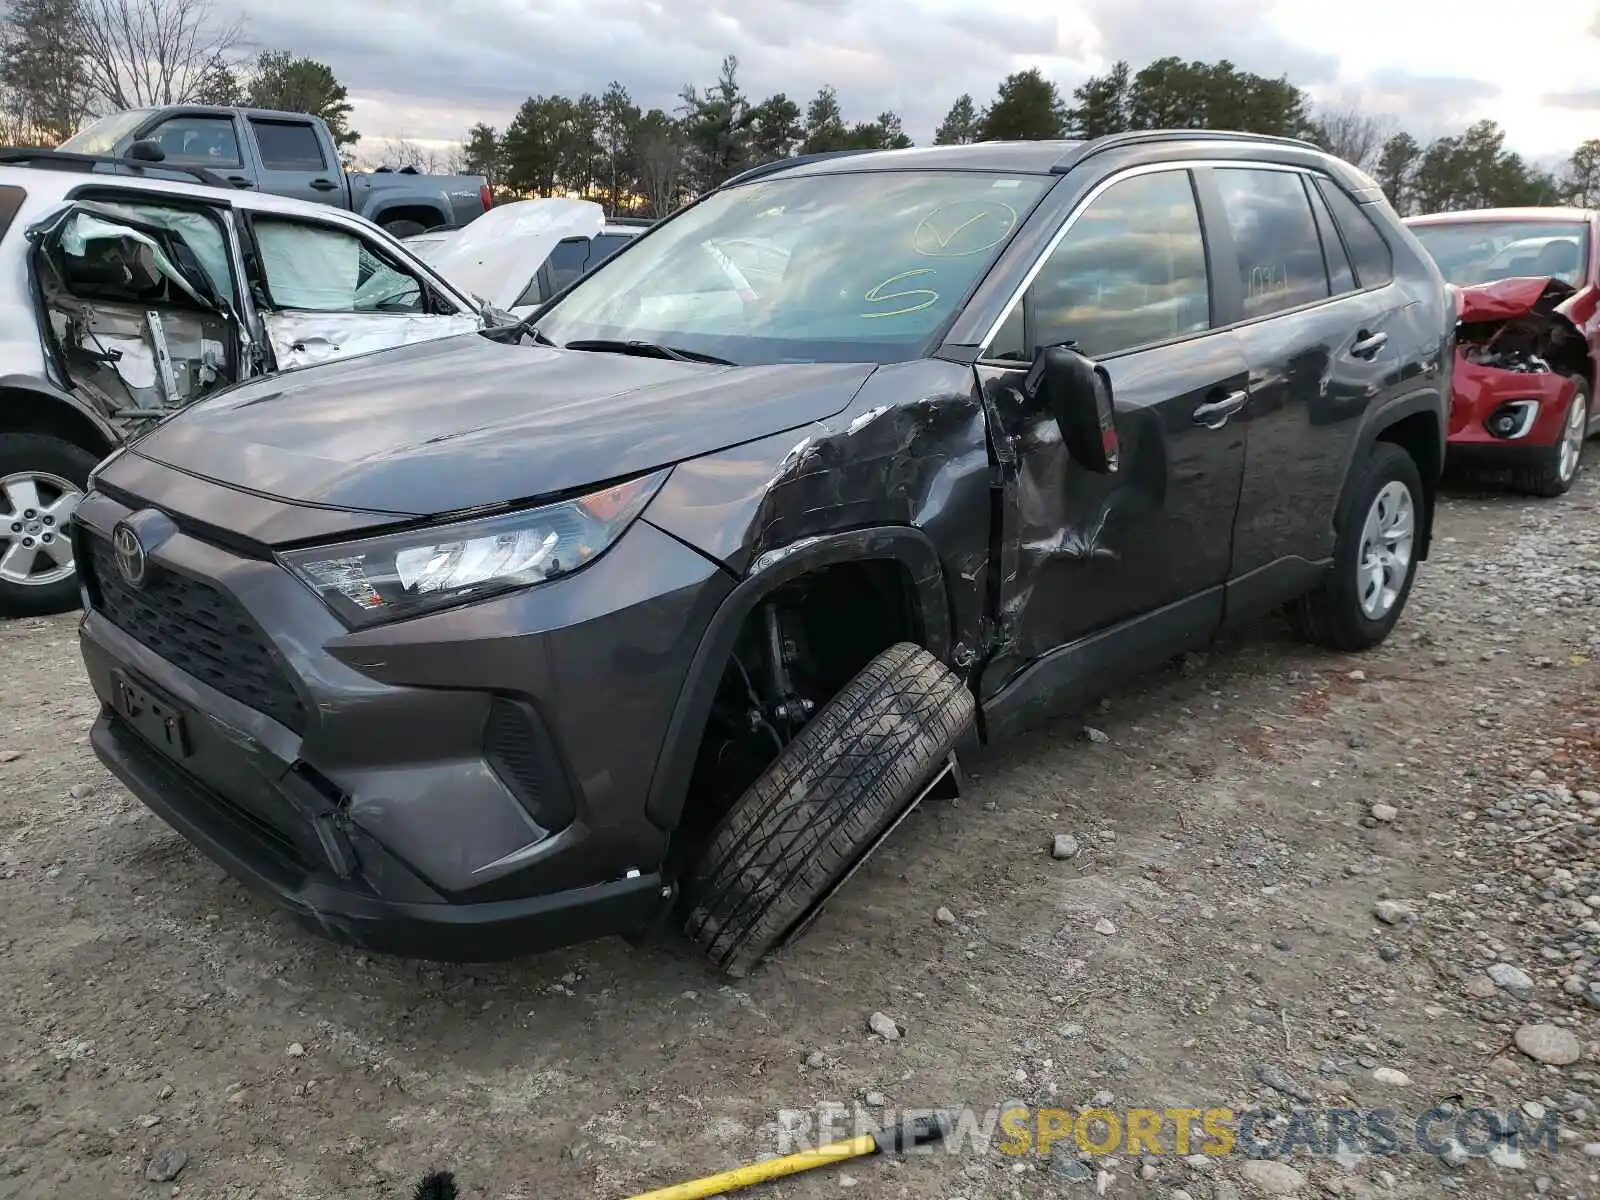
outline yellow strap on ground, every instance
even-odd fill
[[[762,1161],[715,1175],[635,1196],[629,1200],[699,1200],[857,1157],[874,1154],[879,1150],[875,1138],[868,1134],[791,1155]]]

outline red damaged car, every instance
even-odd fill
[[[1569,490],[1577,475],[1585,440],[1596,428],[1597,363],[1600,359],[1600,268],[1595,249],[1600,240],[1600,214],[1582,209],[1532,208],[1443,213],[1409,218],[1406,222],[1457,291],[1460,318],[1448,450],[1451,462],[1510,467],[1520,487],[1539,496],[1557,496]]]

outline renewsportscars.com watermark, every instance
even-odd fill
[[[890,1129],[905,1122],[945,1115],[951,1128],[942,1141],[906,1149],[906,1153],[1046,1155],[1057,1149],[1097,1156],[1115,1154],[1142,1155],[1284,1157],[1299,1150],[1314,1156],[1418,1154],[1446,1158],[1495,1156],[1510,1152],[1557,1151],[1561,1117],[1549,1112],[1536,1122],[1519,1109],[1499,1110],[1441,1105],[1411,1116],[1391,1108],[1296,1107],[1287,1115],[1264,1109],[1238,1111],[1227,1108],[1048,1108],[870,1109],[859,1104],[824,1103],[812,1108],[778,1110],[777,1153],[787,1155]]]

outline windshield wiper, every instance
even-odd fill
[[[531,336],[538,344],[554,347],[558,344],[533,326],[539,313],[535,311],[505,326],[485,328],[481,331],[481,335],[499,340],[503,339],[515,343],[525,333]]]
[[[717,356],[639,340],[595,339],[580,339],[567,342],[564,349],[584,351],[616,353],[650,356],[685,362],[695,362],[729,366],[739,365],[731,360]]]

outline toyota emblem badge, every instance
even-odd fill
[[[116,565],[119,572],[128,585],[138,589],[143,586],[147,572],[147,558],[145,549],[135,529],[124,522],[117,525],[113,531],[112,542]]]

